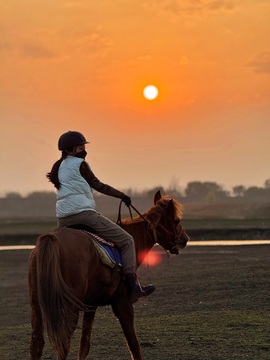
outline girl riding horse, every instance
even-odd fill
[[[154,285],[141,286],[136,275],[136,261],[134,241],[131,235],[116,224],[100,214],[96,210],[96,204],[93,195],[93,189],[101,193],[121,199],[128,207],[131,203],[130,197],[114,188],[99,181],[92,171],[89,165],[85,160],[86,155],[85,146],[88,142],[84,136],[80,132],[74,131],[68,131],[60,136],[58,143],[58,149],[62,152],[62,156],[53,166],[51,170],[47,175],[48,179],[53,183],[56,189],[57,198],[56,207],[56,214],[59,227],[81,224],[90,226],[99,236],[108,241],[113,243],[121,252],[123,265],[123,273],[125,277],[131,303],[135,303],[140,297],[144,297],[150,295],[155,289]]]

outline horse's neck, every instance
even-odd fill
[[[147,255],[147,254],[151,249],[155,243],[154,236],[152,230],[149,229],[149,224],[143,220],[141,221],[135,221],[133,222],[131,221],[123,224],[123,228],[133,236],[135,242],[138,266],[140,265],[141,261],[140,262],[141,256],[137,256],[141,254]]]

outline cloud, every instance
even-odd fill
[[[174,14],[179,14],[179,13],[181,10],[180,4],[176,0],[172,0],[170,1],[164,6],[164,10],[170,12]]]
[[[151,63],[153,59],[153,56],[150,54],[146,54],[144,55],[140,55],[131,59],[127,61],[122,62],[122,65],[125,66],[131,67],[138,66],[151,66]]]
[[[56,54],[51,51],[48,49],[40,45],[31,43],[26,43],[21,48],[24,55],[31,58],[40,59],[53,59],[57,58]]]
[[[202,14],[206,12],[223,11],[231,11],[236,9],[239,1],[235,0],[159,0],[158,2],[155,0],[149,0],[143,3],[146,7],[171,13],[178,16],[183,14],[193,16],[193,15]]]
[[[255,72],[260,73],[270,73],[270,51],[266,51],[264,52],[259,54],[247,65],[250,66]]]
[[[236,8],[235,1],[225,0],[217,0],[215,1],[209,1],[207,5],[206,3],[206,7],[210,10],[216,11],[223,10],[228,11],[233,10]]]
[[[93,57],[99,56],[103,57],[107,55],[113,47],[114,43],[113,39],[106,35],[102,33],[101,28],[96,30],[90,31],[84,34],[79,34],[73,37],[73,43],[75,47],[77,47],[82,54],[86,56]]]

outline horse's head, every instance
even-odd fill
[[[182,208],[181,204],[176,201],[165,196],[162,197],[160,191],[155,194],[154,201],[154,206],[152,209],[152,221],[155,227],[156,235],[158,244],[162,246],[168,253],[174,254],[178,254],[180,249],[184,248],[189,240],[189,237],[186,233],[181,224],[182,212]]]

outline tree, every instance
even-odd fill
[[[270,179],[269,179],[265,180],[264,186],[266,190],[267,188],[269,191],[270,187]]]
[[[168,194],[169,194],[174,197],[181,196],[182,196],[182,193],[181,188],[179,184],[179,179],[176,177],[174,175],[171,181],[167,190]]]
[[[234,186],[233,189],[233,194],[236,196],[241,197],[243,196],[245,191],[245,187],[242,185],[237,185],[239,186]]]
[[[14,192],[10,192],[6,194],[6,198],[9,199],[21,199],[22,197],[20,193]]]
[[[27,197],[27,199],[32,200],[38,200],[51,199],[55,199],[56,196],[54,192],[48,191],[37,191],[30,193]]]
[[[187,199],[191,201],[203,201],[210,202],[212,203],[225,198],[228,196],[228,193],[222,189],[222,187],[218,184],[214,182],[203,182],[195,181],[197,182],[192,182],[188,183],[187,188],[186,186],[185,192]]]
[[[265,189],[258,187],[254,186],[247,188],[244,194],[245,197],[251,200],[256,200],[265,199],[266,192]]]

